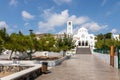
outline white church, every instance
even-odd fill
[[[73,37],[74,42],[75,40],[75,44],[77,47],[86,48],[94,49],[95,47],[94,48],[96,40],[95,39],[95,35],[93,34],[89,34],[87,29],[83,27],[79,28],[77,32],[77,34],[73,34],[73,28],[72,21],[67,21],[67,33],[68,35],[72,35]],[[117,40],[120,40],[119,38],[119,34],[115,35],[114,33],[112,36],[112,37]]]
[[[72,21],[67,21],[67,35],[69,35],[73,37],[73,39],[75,42],[76,47],[83,48],[90,48],[91,50],[95,49],[95,44],[96,40],[95,39],[95,35],[94,34],[90,34],[86,28],[84,27],[82,27],[78,29],[76,35],[73,31],[73,28]],[[56,38],[59,38],[64,36],[64,34],[54,34],[52,35]],[[112,34],[114,35],[111,36],[115,39],[120,40],[119,37],[119,35]],[[36,38],[38,39],[42,36],[46,34],[36,34]]]
[[[87,29],[83,27],[82,26],[79,30],[78,28],[77,34],[73,34],[73,28],[72,21],[68,21],[67,24],[67,33],[68,35],[72,35],[73,37],[74,42],[75,40],[75,45],[78,47],[82,47],[80,48],[85,47],[83,48],[87,47],[85,48],[91,47],[89,48],[94,49],[95,43],[95,36],[93,34],[89,34]]]

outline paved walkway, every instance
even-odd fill
[[[104,62],[93,55],[91,54],[80,54],[73,56],[71,59],[64,61],[61,65],[54,67],[50,70],[52,72],[48,74],[44,74],[37,78],[36,80],[120,80],[120,73],[117,69],[113,68],[110,66],[109,65],[109,64],[104,63]]]

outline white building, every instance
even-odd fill
[[[67,34],[69,34],[73,35],[73,39],[75,41],[75,45],[79,47],[89,47],[93,49],[95,45],[95,36],[93,34],[89,34],[87,29],[83,27],[80,28],[77,32],[77,34],[74,34],[74,36],[72,30],[73,30],[72,23],[73,22],[69,21],[67,23]]]
[[[68,21],[67,24],[67,33],[68,35],[72,35],[73,37],[74,42],[75,40],[75,45],[78,47],[82,47],[80,48],[85,47],[90,47],[92,49],[96,48],[93,46],[95,46],[95,42],[96,42],[94,34],[89,34],[87,29],[84,27],[80,27],[82,28],[78,29],[77,34],[73,34],[73,28],[72,21]],[[112,37],[112,38],[116,40],[120,40],[119,37],[119,35],[117,35],[113,34]]]
[[[114,34],[112,36],[113,39],[120,41],[119,36],[120,35]]]
[[[72,21],[67,21],[67,33],[68,35],[72,35],[73,34],[73,30]]]
[[[75,45],[79,47],[90,47],[94,48],[95,44],[95,36],[93,34],[89,34],[87,29],[83,27],[79,29],[77,33],[78,34],[73,35],[73,40],[75,40]]]

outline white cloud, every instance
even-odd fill
[[[50,31],[54,31],[54,28],[58,26],[61,26],[66,22],[69,15],[68,12],[68,10],[65,10],[63,11],[59,14],[55,13],[50,16],[49,16],[50,17],[45,19],[47,19],[46,22],[39,21],[41,22],[38,23],[39,29],[40,31],[45,32]],[[45,15],[47,16],[49,15]]]
[[[101,6],[104,6],[106,4],[107,0],[102,0]]]
[[[117,29],[113,29],[112,28],[111,33],[117,33]]]
[[[77,26],[77,27],[73,29],[73,34],[77,34],[78,30],[79,30],[80,26]]]
[[[88,29],[89,31],[96,32],[107,28],[107,25],[99,25],[98,23],[94,22],[87,22],[81,25],[79,25],[74,28],[73,29],[73,34],[77,34],[78,31],[80,27],[84,27]],[[60,32],[62,32],[61,30]]]
[[[17,25],[9,25],[4,21],[0,21],[0,29],[5,28],[6,28],[7,32],[10,33],[17,31],[15,30],[19,28],[18,27]]]
[[[96,22],[88,22],[90,23],[86,23],[81,26],[84,27],[92,31],[92,32],[96,32],[103,29],[106,29],[108,25],[100,25]]]
[[[22,15],[23,19],[27,20],[34,19],[34,15],[32,15],[28,12],[26,11],[22,11]]]
[[[9,25],[7,29],[7,31],[8,33],[12,33],[17,31],[18,27],[15,23],[14,25]]]
[[[46,9],[44,10],[42,15],[41,16],[45,17],[43,18],[48,18],[52,16],[53,15],[52,11],[54,8],[55,7],[50,7],[52,8]]]
[[[66,33],[66,31],[68,30],[64,29],[59,32],[56,34],[62,34]]]
[[[62,5],[60,4],[68,3],[72,2],[72,0],[52,0],[58,5]]]
[[[43,13],[45,20],[45,22],[41,21],[38,23],[39,28],[39,32],[46,32],[50,31],[54,32],[55,28],[57,28],[64,25],[64,23],[65,25],[68,20],[74,21],[73,22],[73,24],[78,25],[82,24],[88,21],[90,19],[87,17],[83,17],[85,16],[80,17],[74,16],[76,15],[70,15],[72,16],[69,15],[68,10],[65,10],[60,13],[61,14],[57,13],[51,13],[51,10],[47,9],[48,10],[44,11],[44,15]],[[49,14],[51,15],[48,15]]]
[[[18,1],[16,0],[10,0],[9,5],[12,6],[17,6]]]
[[[23,25],[25,26],[26,26],[26,27],[30,25],[31,24],[27,22]]]
[[[13,29],[17,29],[19,27],[17,25],[13,25],[12,27]]]
[[[108,16],[112,14],[109,10],[106,14],[106,16]]]
[[[6,29],[8,25],[7,24],[5,21],[0,21],[0,29],[5,27]]]
[[[87,21],[89,21],[89,18],[85,16],[76,17],[78,16],[75,15],[71,15],[73,16],[70,16],[68,20],[70,20],[74,23],[72,24],[79,25],[80,25],[86,22]]]
[[[10,26],[8,26],[8,24],[4,21],[0,21],[0,29],[5,28],[6,28],[7,32],[10,33],[14,31],[16,29],[10,28]],[[14,27],[15,27],[15,26],[14,25]]]
[[[44,10],[44,14],[43,12],[42,17],[46,20],[42,21],[39,21],[38,24],[38,28],[39,28],[37,33],[44,33],[51,32],[55,32],[55,30],[61,27],[67,26],[65,25],[68,20],[69,22],[69,20],[73,22],[73,28],[75,25],[75,29],[73,29],[73,32],[75,32],[81,27],[85,27],[89,30],[93,32],[95,32],[101,30],[106,29],[108,25],[101,25],[96,22],[90,20],[89,17],[83,16],[70,15],[68,10],[64,10],[60,12],[62,13],[54,13],[52,12],[52,8]],[[57,32],[58,33],[62,33],[66,32],[66,29],[61,30],[63,31]]]

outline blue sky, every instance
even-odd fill
[[[16,32],[16,33],[20,30],[25,34],[29,34],[29,29],[33,29],[34,31],[34,33],[62,33],[66,31],[66,22],[69,20],[73,21],[73,25],[74,31],[75,32],[81,27],[86,27],[89,31],[89,32],[94,34],[111,32],[116,33],[120,33],[120,0],[0,0],[0,28],[5,27],[7,28],[7,32],[9,33]]]

